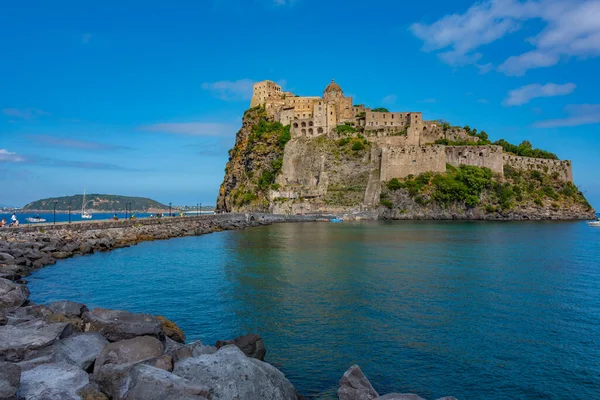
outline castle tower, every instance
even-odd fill
[[[250,107],[254,107],[266,103],[268,99],[280,99],[282,95],[281,87],[272,81],[266,80],[264,81],[258,82],[253,85],[253,95]]]

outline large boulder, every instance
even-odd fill
[[[184,332],[173,322],[166,318],[162,316],[156,316],[161,325],[165,336],[166,336],[175,341],[181,343],[185,343],[186,338]]]
[[[100,308],[83,313],[84,326],[85,331],[92,331],[99,332],[111,342],[133,338],[139,336],[153,336],[159,338],[163,338],[162,328],[160,323],[154,316],[146,314],[134,314],[126,311],[110,310]]]
[[[232,341],[217,341],[216,345],[217,349],[218,349],[224,346],[233,344],[237,346],[241,351],[249,357],[255,358],[264,361],[264,357],[266,353],[266,349],[263,341],[260,335],[254,334],[247,334],[249,335],[241,336],[236,338]]]
[[[81,317],[84,312],[88,311],[87,307],[83,304],[65,300],[59,301],[48,304],[47,306],[53,313],[65,315],[67,317]]]
[[[421,397],[415,394],[405,394],[395,393],[391,393],[383,396],[377,397],[376,400],[426,400]]]
[[[19,399],[28,400],[81,400],[81,397],[76,393],[89,384],[88,374],[84,371],[77,367],[69,364],[55,363],[41,365],[28,371],[24,371],[21,375],[21,385],[17,395]]]
[[[164,348],[161,342],[156,338],[148,336],[143,336],[107,344],[100,353],[95,362],[94,371],[107,364],[131,364],[162,356]]]
[[[0,278],[0,310],[5,309],[15,308],[20,306],[26,302],[29,295],[29,291],[26,286],[15,283],[7,279]]]
[[[339,383],[338,396],[340,400],[371,400],[377,398],[379,396],[369,381],[363,373],[358,365],[353,365],[345,372]]]
[[[14,397],[20,385],[21,368],[15,364],[11,363],[4,362],[0,362],[0,399],[8,399]]]
[[[74,365],[84,370],[88,370],[94,363],[97,357],[109,342],[100,334],[96,332],[89,332],[85,333],[76,333],[64,339],[60,340],[45,348],[35,353],[35,357],[21,363],[20,364],[23,369],[29,369],[41,364],[48,363],[66,363]]]
[[[214,354],[209,354],[188,358],[177,362],[174,367],[173,373],[197,384],[208,387],[212,392],[212,399],[233,399],[256,400],[262,399],[279,400],[296,400],[296,394],[294,388],[281,372],[271,365],[253,358],[248,357],[236,346],[230,345],[222,348]]]
[[[70,324],[60,323],[50,324],[42,320],[36,320],[14,325],[6,325],[0,327],[0,361],[8,361],[17,362],[24,359],[32,353],[38,350],[48,346],[61,339],[68,337],[72,332],[72,328]]]
[[[12,255],[5,252],[0,252],[0,263],[9,263],[13,261],[14,261],[15,257],[12,256]]]
[[[194,383],[164,370],[145,365],[138,364],[131,369],[119,394],[114,398],[117,400],[136,400],[140,399],[149,400],[192,400],[209,399],[211,392],[208,387]]]

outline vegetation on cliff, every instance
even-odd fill
[[[229,153],[229,159],[225,171],[225,179],[221,187],[217,204],[218,210],[249,209],[267,211],[269,206],[267,195],[270,188],[276,188],[275,179],[280,172],[283,162],[283,151],[286,143],[291,139],[290,132],[290,126],[284,126],[280,123],[271,121],[261,105],[245,111],[242,128],[236,136],[236,143]]]
[[[493,175],[491,169],[462,165],[458,168],[448,165],[445,173],[424,173],[417,176],[410,176],[402,180],[395,178],[387,182],[381,196],[381,204],[391,209],[402,206],[393,201],[395,191],[405,191],[418,204],[425,207],[436,206],[443,208],[455,205],[471,208],[478,207],[488,213],[505,212],[518,208],[540,208],[548,206],[555,211],[572,208],[580,208],[587,212],[592,211],[592,208],[583,195],[573,183],[561,181],[556,175],[549,175],[536,170],[528,171],[518,170],[508,165],[504,165],[504,177]]]
[[[126,206],[132,210],[167,209],[167,206],[149,198],[133,197],[115,195],[99,194],[86,194],[86,209],[91,211],[102,212],[107,212],[124,211]],[[73,195],[60,197],[41,199],[30,203],[23,207],[23,211],[52,211],[56,200],[56,211],[67,211],[70,205],[72,210],[81,210],[83,201],[83,195]]]

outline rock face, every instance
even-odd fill
[[[84,312],[88,311],[87,307],[83,304],[65,300],[51,303],[46,306],[53,311],[53,313],[65,315],[67,317],[73,318],[74,317],[81,317]]]
[[[259,360],[264,361],[264,357],[266,353],[266,349],[264,343],[260,335],[254,334],[249,334],[237,338],[232,341],[218,341],[216,344],[217,349],[232,344],[237,346],[246,356],[258,359]]]
[[[74,365],[84,370],[88,370],[94,363],[96,359],[101,352],[109,343],[101,334],[92,332],[86,333],[76,333],[64,339],[58,341],[36,353],[34,358],[30,360],[32,364],[49,362],[60,363],[65,363]]]
[[[101,351],[96,360],[94,370],[97,371],[103,366],[107,364],[130,364],[142,361],[161,356],[164,349],[162,343],[156,338],[148,336],[143,336],[107,344]]]
[[[83,313],[83,318],[85,325],[85,331],[99,332],[110,341],[116,341],[123,340],[145,335],[159,337],[162,335],[162,330],[161,325],[157,318],[153,316],[145,314],[135,314],[125,311],[110,310],[99,308]]]
[[[212,399],[234,399],[257,400],[261,399],[282,400],[296,400],[295,389],[283,374],[274,367],[266,363],[246,356],[235,346],[230,345],[222,348],[213,355],[203,355],[185,359],[176,363],[174,368],[173,373],[194,383],[210,388],[212,392]]]
[[[59,340],[68,336],[72,333],[71,325],[62,323],[49,324],[40,320],[30,321],[15,326],[7,325],[0,327],[0,361],[8,361],[17,362],[22,360],[28,355],[35,351],[43,348]]]
[[[18,394],[19,399],[30,400],[79,400],[82,398],[76,393],[85,387],[89,384],[88,374],[84,371],[75,366],[68,364],[54,363],[42,365],[28,371],[24,371],[21,376],[21,385]]]
[[[9,280],[0,278],[0,310],[13,308],[18,307],[24,304],[27,299],[29,295],[29,291],[26,286],[14,283]]]
[[[368,380],[357,365],[352,365],[344,374],[339,383],[338,396],[340,400],[371,400],[376,398],[379,396]]]
[[[160,369],[145,365],[136,365],[129,373],[121,393],[114,399],[133,400],[141,399],[148,400],[192,400],[211,399],[211,391],[208,387],[197,384],[168,372]]]
[[[0,399],[8,399],[14,397],[20,385],[21,368],[16,365],[16,364],[4,362],[0,362]]]

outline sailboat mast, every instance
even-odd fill
[[[84,190],[83,196],[82,207],[82,215],[84,214],[85,206],[85,187]]]

